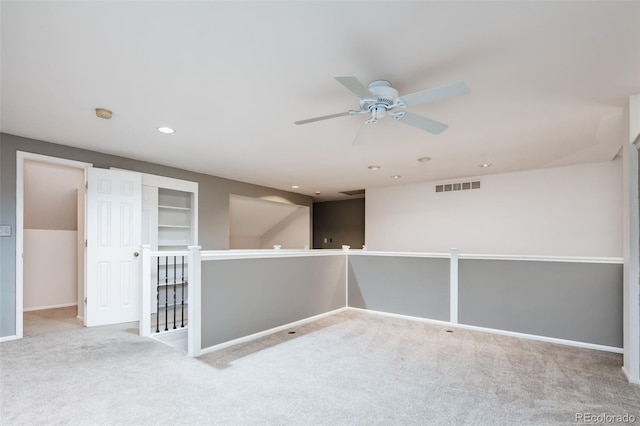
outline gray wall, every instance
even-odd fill
[[[622,278],[623,264],[502,260],[472,260],[464,259],[459,262],[459,293],[458,300],[459,322],[463,324],[622,348]],[[449,259],[363,255],[350,255],[348,266],[348,306],[429,319],[450,321]]]
[[[202,262],[202,347],[205,348],[344,307],[346,304],[345,279],[346,256],[316,256],[314,257],[299,257],[223,260],[211,260]]]
[[[450,268],[449,259],[409,257],[365,256],[349,256],[348,272],[349,270],[348,285],[349,291],[348,302],[349,306],[359,308],[438,320],[449,321],[450,317]]]
[[[198,182],[199,186],[199,244],[205,249],[227,249],[229,242],[229,195],[233,194],[251,197],[278,196],[299,205],[312,206],[312,198],[306,196],[203,174],[121,157],[0,133],[0,224],[12,226],[12,237],[0,237],[0,248],[2,255],[0,259],[0,337],[15,335],[15,276],[16,174],[16,150],[91,163],[96,167],[105,168],[114,167]]]
[[[341,248],[342,245],[348,245],[354,248],[361,248],[365,243],[365,198],[350,200],[321,202],[313,204],[313,249],[330,249]],[[327,238],[328,242],[324,244],[324,238]]]
[[[459,322],[464,324],[616,347],[622,347],[623,326],[622,321],[622,302],[623,264],[577,263],[504,260],[459,260]]]

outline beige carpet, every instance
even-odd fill
[[[28,424],[117,425],[140,424],[229,425],[535,425],[576,424],[576,413],[616,415],[632,414],[640,424],[640,386],[628,385],[621,372],[621,355],[461,330],[390,318],[349,311],[255,341],[193,359],[161,343],[137,336],[137,323],[86,329],[65,309],[25,315],[25,340],[0,343],[0,421],[1,425]]]

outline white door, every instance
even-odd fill
[[[141,177],[140,173],[89,168],[88,173],[87,206],[87,241],[86,304],[85,318],[87,326],[105,325],[139,320],[141,290],[138,253],[141,241]]]

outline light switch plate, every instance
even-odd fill
[[[0,237],[10,237],[11,235],[11,225],[0,225]]]

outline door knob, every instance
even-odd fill
[[[133,253],[134,257],[139,257],[139,251],[138,253],[137,251]]]

